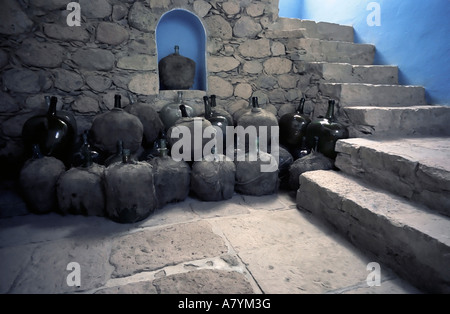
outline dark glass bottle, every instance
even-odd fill
[[[224,146],[226,143],[226,138],[227,126],[229,126],[228,120],[223,116],[216,114],[213,113],[211,106],[209,102],[209,98],[206,96],[203,97],[205,109],[205,118],[210,121],[213,127],[216,127],[221,130],[222,134],[223,142]]]
[[[307,129],[307,146],[311,149],[313,149],[315,145],[315,138],[318,137],[317,150],[328,158],[335,159],[337,155],[335,149],[336,142],[340,139],[345,139],[349,137],[349,133],[347,128],[343,125],[337,122],[334,115],[335,101],[330,99],[327,112],[326,117],[317,119],[310,123]]]
[[[306,133],[307,126],[311,123],[311,119],[307,116],[304,113],[305,98],[302,98],[299,105],[294,113],[289,113],[282,116],[279,121],[280,131],[280,143],[285,146],[292,150],[298,150],[302,144],[302,140]]]
[[[211,95],[210,98],[210,104],[212,112],[212,115],[216,116],[222,116],[226,118],[229,126],[233,126],[234,125],[234,121],[232,115],[225,110],[218,107],[217,108],[217,104],[216,95]]]
[[[63,161],[67,168],[71,165],[73,150],[76,138],[76,127],[73,127],[69,119],[58,115],[56,108],[57,104],[57,97],[51,97],[47,114],[34,116],[27,120],[24,125],[22,131],[22,136],[26,149],[26,154],[30,156],[32,155],[32,146],[35,144],[39,145],[41,153],[45,156],[52,156]]]

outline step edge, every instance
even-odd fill
[[[446,236],[433,234],[426,230],[421,230],[420,226],[412,226],[407,223],[404,216],[413,215],[421,215],[426,222],[437,221],[443,226],[441,229],[450,230],[450,217],[437,213],[420,204],[415,203],[405,199],[390,192],[382,189],[376,186],[373,186],[362,180],[340,172],[334,171],[336,175],[340,177],[340,180],[344,180],[352,182],[362,189],[369,189],[378,194],[385,194],[390,201],[386,203],[392,204],[391,201],[401,203],[405,205],[404,212],[398,215],[403,216],[399,219],[394,219],[385,213],[375,211],[362,204],[360,204],[351,198],[347,198],[348,194],[344,195],[341,193],[334,191],[330,188],[319,184],[312,176],[319,175],[325,171],[320,170],[318,171],[311,171],[303,174],[300,176],[333,193],[342,199],[353,203],[359,207],[369,211],[374,214],[382,217],[397,227],[402,228],[408,227],[415,232],[422,234],[446,246],[450,251],[450,234]]]

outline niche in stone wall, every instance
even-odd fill
[[[156,38],[158,57],[158,63],[165,57],[174,53],[174,47],[179,46],[179,55],[192,59],[196,64],[194,84],[192,90],[207,90],[206,54],[206,34],[204,26],[198,17],[189,11],[182,9],[174,9],[164,14],[160,19],[156,29]]]

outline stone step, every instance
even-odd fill
[[[450,129],[447,122],[450,121],[450,106],[430,105],[424,106],[394,107],[371,107],[367,106],[349,107],[343,108],[343,112],[346,119],[350,125],[349,127],[350,137],[374,137],[422,135],[433,136],[450,135]]]
[[[389,191],[410,200],[424,205],[440,213],[450,217],[450,164],[448,160],[450,156],[450,137],[412,137],[408,138],[376,140],[359,138],[348,139],[340,141],[335,145],[338,153],[335,164],[342,172],[362,179],[383,188],[388,187]]]
[[[350,42],[354,42],[354,30],[352,26],[341,25],[332,23],[322,22],[317,22],[309,20],[304,20],[292,18],[280,18],[273,24],[268,29],[279,30],[306,29],[305,37],[310,38],[315,38],[317,39],[328,40]]]
[[[279,29],[269,29],[265,30],[262,37],[264,38],[273,39],[283,39],[298,38],[296,39],[302,38],[306,38],[308,37],[306,29],[302,28],[297,28],[299,29],[291,29],[287,30]]]
[[[355,83],[378,84],[398,85],[398,66],[370,65],[353,65],[345,63],[309,62],[311,63],[306,63],[305,68],[307,72],[316,74],[326,83]]]
[[[365,106],[397,107],[414,106],[427,105],[425,94],[425,89],[421,86],[397,85],[384,85],[353,83],[321,83],[319,89],[322,95],[330,97],[339,101],[340,107]]]
[[[390,193],[371,187],[357,179],[335,171],[311,171],[300,176],[300,187],[297,193],[297,205],[299,209],[305,209],[333,226],[344,235],[356,246],[364,251],[372,253],[375,257],[373,262],[384,263],[421,290],[433,293],[450,293],[450,218],[437,214]],[[383,268],[380,275],[383,276]]]
[[[348,42],[324,40],[308,38],[302,38],[298,39],[294,38],[293,39],[289,39],[286,45],[288,57],[293,61],[320,62],[347,63],[357,65],[372,65],[374,61],[375,51],[375,46],[368,44],[357,44]]]

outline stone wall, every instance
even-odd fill
[[[2,0],[0,15],[0,34],[1,38],[0,57],[1,80],[0,133],[0,157],[5,169],[13,169],[11,163],[19,167],[22,162],[21,130],[24,122],[39,111],[46,110],[44,95],[57,95],[59,100],[58,108],[74,111],[80,132],[89,129],[94,116],[113,108],[114,94],[122,94],[123,107],[129,104],[129,94],[136,100],[153,104],[157,110],[176,99],[176,91],[159,91],[155,30],[160,17],[166,12],[175,8],[183,8],[197,15],[205,27],[207,35],[207,57],[208,91],[185,91],[185,101],[202,109],[202,95],[217,94],[218,104],[232,113],[243,106],[247,106],[252,96],[257,96],[261,105],[279,116],[293,110],[310,82],[310,78],[301,76],[295,64],[287,57],[286,46],[282,39],[274,38],[267,29],[278,19],[278,0],[212,0],[79,0],[81,8],[81,27],[68,27],[67,22],[69,0]]]

